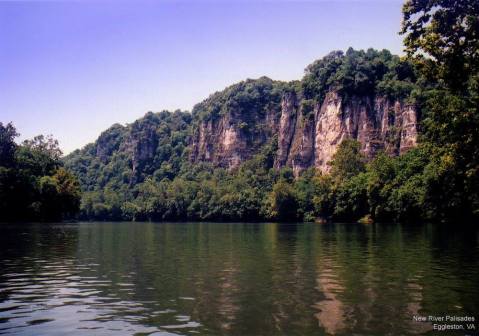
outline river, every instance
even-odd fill
[[[372,225],[342,224],[210,223],[91,223],[66,224],[5,224],[0,227],[0,334],[29,335],[290,335],[466,335],[465,330],[438,332],[431,321],[421,322],[413,320],[419,316],[465,316],[478,318],[479,306],[479,236],[477,230],[431,225],[406,226],[397,224]]]

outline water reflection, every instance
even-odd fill
[[[477,231],[460,233],[433,226],[403,227],[399,225],[347,225],[219,223],[174,224],[168,223],[84,223],[72,225],[34,225],[2,227],[0,257],[0,334],[39,335],[234,335],[242,334],[255,335],[336,335],[433,334],[430,324],[413,322],[412,315],[474,315],[479,309],[479,257]]]
[[[324,298],[314,305],[320,311],[315,315],[319,322],[319,326],[324,328],[327,333],[334,335],[345,329],[345,320],[346,316],[345,311],[345,307],[343,303],[339,298],[339,294],[343,292],[345,288],[341,284],[338,276],[334,269],[333,262],[330,258],[326,258],[318,261],[318,267],[317,288],[319,292],[323,294]]]

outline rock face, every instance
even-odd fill
[[[138,174],[148,162],[152,160],[157,149],[159,140],[156,131],[158,127],[157,123],[154,120],[155,115],[149,111],[143,118],[138,120],[131,124],[127,131],[123,142],[121,143],[119,148],[120,152],[125,153],[130,158],[132,173],[130,179],[130,184],[135,184],[137,181]]]
[[[118,150],[120,142],[122,141],[122,137],[125,127],[119,124],[114,124],[107,130],[100,135],[96,142],[95,150],[95,154],[99,159],[102,163],[106,163],[110,158],[113,153]]]
[[[253,156],[260,147],[276,136],[278,145],[274,167],[279,168],[288,166],[292,168],[296,176],[305,169],[313,166],[324,172],[329,170],[329,164],[340,142],[347,138],[357,139],[361,144],[363,153],[370,159],[381,149],[390,155],[398,155],[415,146],[417,139],[417,115],[415,107],[398,100],[392,100],[382,96],[353,96],[346,99],[334,92],[328,92],[321,103],[314,103],[303,101],[294,93],[288,92],[283,95],[279,110],[272,109],[261,113],[253,109],[247,112],[229,111],[218,118],[201,122],[192,138],[190,161],[208,161],[216,165],[232,169]]]
[[[279,119],[278,121],[279,113],[272,108],[264,113],[255,113],[259,111],[252,110],[242,113],[232,110],[220,118],[206,120],[200,122],[198,126],[194,131],[191,144],[190,160],[194,162],[201,161],[205,161],[213,163],[213,165],[231,168],[237,167],[244,161],[250,158],[257,153],[261,146],[267,143],[274,135],[278,133]]]

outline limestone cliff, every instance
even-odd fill
[[[366,96],[352,96],[346,99],[334,91],[329,91],[322,102],[307,106],[312,103],[301,99],[293,92],[285,92],[282,97],[279,110],[271,109],[262,114],[253,109],[241,114],[233,108],[217,118],[200,122],[191,142],[192,152],[190,157],[191,161],[208,161],[216,165],[231,169],[236,167],[242,162],[252,157],[259,147],[267,143],[275,134],[278,140],[275,164],[276,169],[286,166],[291,167],[296,175],[313,165],[323,171],[328,171],[330,162],[340,142],[347,138],[357,139],[361,144],[363,153],[371,159],[378,151],[382,150],[391,155],[398,155],[415,146],[417,139],[417,116],[415,107],[399,100],[393,100],[380,95]],[[251,132],[252,127],[262,131]]]
[[[255,80],[248,80],[229,87],[225,91],[217,93],[195,107],[192,114],[196,120],[192,127],[192,140],[190,144],[190,160],[194,162],[203,161],[211,162],[216,166],[231,168],[236,167],[259,151],[262,146],[270,141],[274,135],[278,133],[279,121],[281,113],[281,91],[278,86],[282,84],[265,77]]]

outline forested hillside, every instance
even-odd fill
[[[293,156],[299,157],[304,146],[295,139],[305,139],[304,130],[308,123],[320,118],[322,113],[318,107],[329,92],[338,95],[346,107],[339,108],[337,115],[341,130],[330,145],[334,149],[343,139],[354,138],[359,139],[357,152],[363,165],[386,146],[377,145],[376,151],[370,149],[374,139],[361,136],[361,130],[369,127],[372,134],[382,126],[373,122],[378,116],[394,109],[394,102],[400,104],[408,98],[407,104],[413,104],[416,78],[412,64],[386,51],[356,51],[350,48],[346,53],[334,52],[309,66],[303,80],[289,83],[274,81],[265,77],[236,84],[212,95],[194,107],[192,114],[178,111],[174,112],[149,113],[127,126],[115,125],[101,134],[97,141],[69,155],[65,160],[66,166],[78,176],[83,190],[81,217],[103,219],[202,220],[312,220],[319,216],[331,216],[313,199],[325,176],[313,160],[304,163],[301,169],[296,169]],[[400,133],[393,128],[397,121],[394,114],[384,122],[392,129],[379,140],[393,147],[387,154],[392,155],[399,154]],[[391,102],[390,106],[377,108],[373,103],[377,97]],[[369,108],[367,120],[359,120],[361,108]],[[286,106],[288,97],[295,97],[294,108],[290,111]],[[293,120],[289,135],[284,122],[285,118]],[[330,162],[323,162],[320,166],[329,168]],[[289,144],[284,147],[285,137],[290,137]],[[356,213],[344,218],[356,218]],[[325,135],[327,130],[317,131]]]

